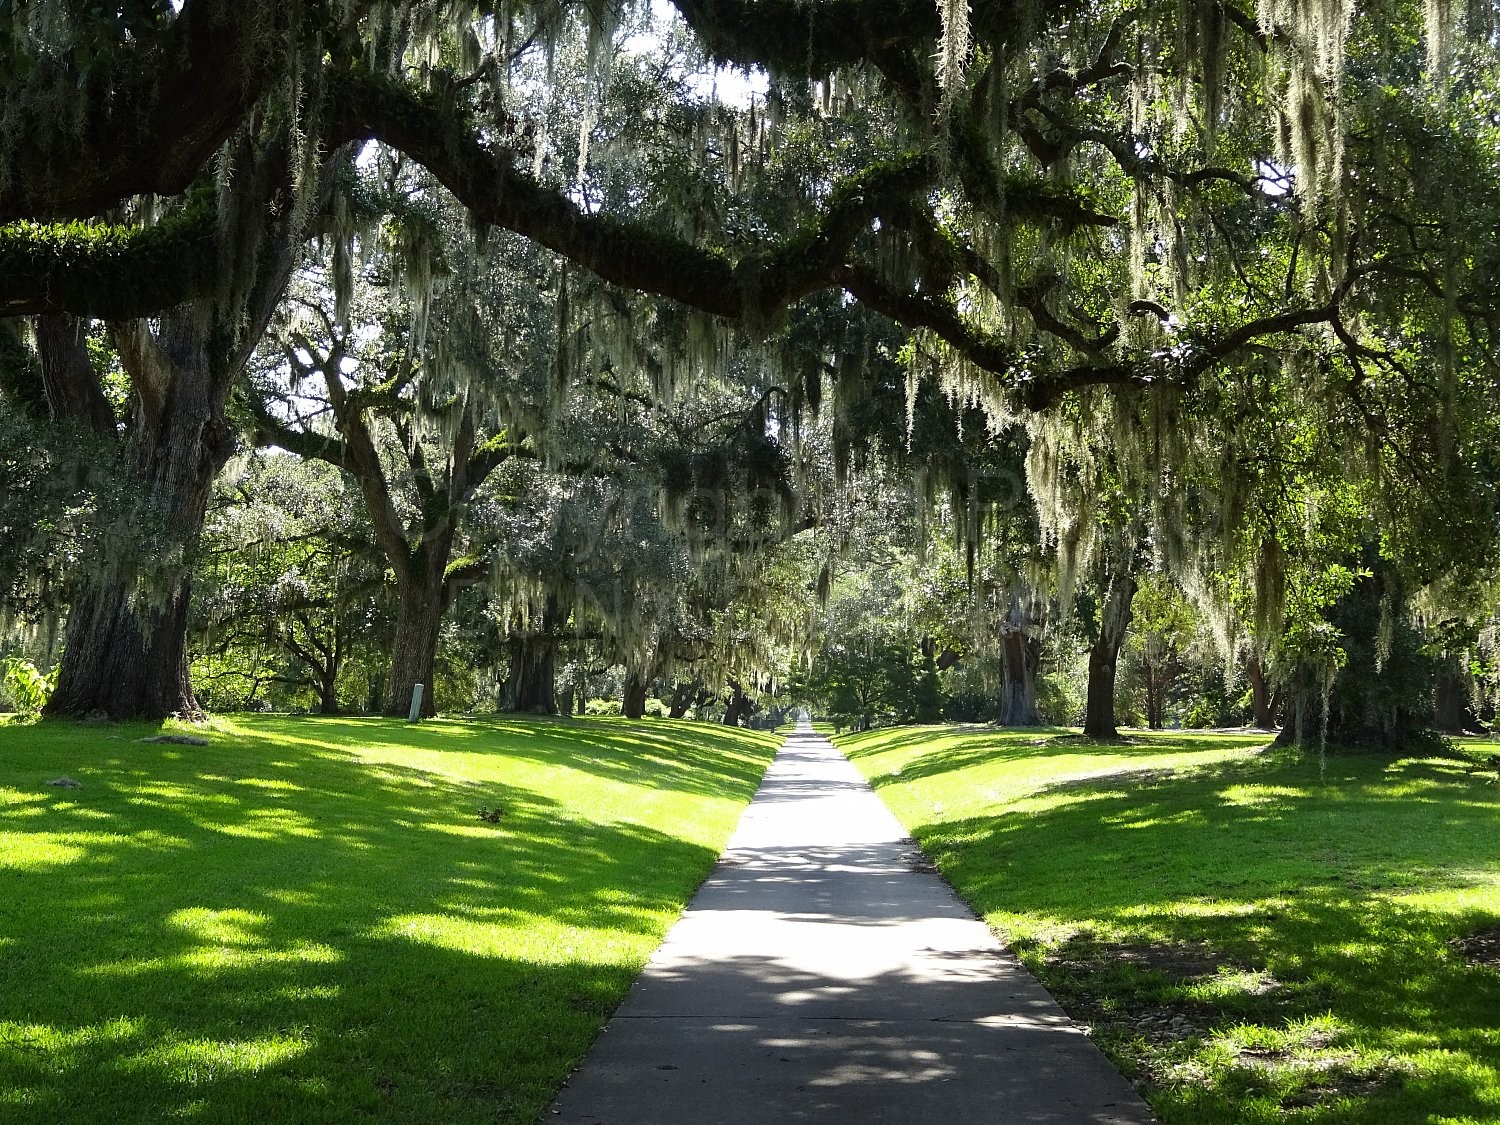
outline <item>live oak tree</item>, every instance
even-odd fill
[[[240,710],[262,705],[314,707],[322,714],[335,714],[348,705],[363,707],[369,699],[371,682],[385,674],[380,652],[390,635],[390,614],[383,603],[384,565],[352,483],[329,465],[275,452],[244,458],[221,475],[209,513],[197,569],[190,641],[193,683],[204,705],[214,710]]]
[[[1121,394],[1153,399],[1189,442],[1211,440],[1216,382],[1253,403],[1267,362],[1288,381],[1319,373],[1309,390],[1324,416],[1369,437],[1392,479],[1416,480],[1421,495],[1447,498],[1492,376],[1494,153],[1482,107],[1493,84],[1491,7],[1379,0],[1351,9],[1281,0],[1082,4],[894,0],[675,0],[682,29],[656,39],[620,32],[640,11],[546,1],[508,5],[374,0],[130,0],[103,8],[44,0],[6,8],[0,60],[8,77],[0,120],[0,309],[10,316],[61,315],[110,321],[134,403],[118,451],[159,534],[157,560],[97,558],[74,606],[56,710],[155,713],[194,706],[182,659],[188,568],[211,478],[233,444],[222,407],[273,309],[302,241],[324,221],[328,167],[345,145],[376,139],[425,166],[480,224],[508,229],[616,286],[676,302],[684,355],[713,355],[722,322],[764,338],[795,322],[797,306],[835,293],[912,330],[913,370],[1002,417]],[[38,336],[50,410],[111,430],[69,330]],[[750,105],[710,104],[679,77],[699,58],[767,72],[769,93]],[[577,129],[559,130],[541,107],[556,100],[541,63],[571,52],[588,63],[572,95]],[[1405,527],[1423,519],[1386,493]]]
[[[392,171],[406,191],[381,228],[333,251],[332,258],[359,258],[362,275],[341,279],[312,268],[289,298],[268,342],[277,354],[247,396],[259,440],[338,466],[356,482],[376,541],[394,577],[397,609],[382,710],[405,715],[416,684],[424,684],[423,713],[435,714],[434,664],[442,622],[457,588],[488,573],[486,554],[468,527],[467,511],[492,472],[519,452],[534,456],[521,435],[541,409],[536,400],[551,381],[555,337],[538,281],[548,281],[549,264],[510,244],[483,253],[455,237],[456,217],[422,197],[423,185]],[[348,293],[329,307],[324,288],[347,287]]]

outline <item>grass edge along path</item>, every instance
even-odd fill
[[[886,729],[835,738],[946,877],[1138,1086],[1167,1125],[1282,1121],[1470,1125],[1500,1121],[1500,833],[1500,783],[1468,761],[1267,752],[1254,737],[1184,733],[1133,734],[1127,743],[1097,746],[1070,732],[933,727]]]
[[[436,721],[415,726],[378,719],[235,717],[213,720],[207,747],[144,742],[149,726],[0,724],[0,1122],[329,1122],[354,1120],[530,1123],[542,1112],[715,861],[781,738],[706,724],[601,719]],[[48,785],[65,776],[80,787]]]

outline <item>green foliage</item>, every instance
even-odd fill
[[[1036,687],[1036,704],[1039,715],[1044,724],[1055,726],[1077,725],[1081,720],[1085,709],[1087,680],[1086,675],[1075,663],[1075,667],[1043,672],[1038,676]]]
[[[74,584],[84,577],[79,571],[78,558],[109,543],[120,555],[137,548],[137,540],[149,537],[152,528],[118,518],[127,503],[122,483],[97,440],[68,426],[55,424],[16,409],[0,394],[0,604],[29,618],[56,611],[67,602]]]
[[[92,308],[100,315],[138,315],[175,302],[178,294],[208,287],[213,277],[215,217],[200,206],[182,209],[147,227],[74,220],[62,224],[21,221],[0,226],[0,267],[12,287],[46,290],[60,305]]]
[[[1328,624],[1338,631],[1342,664],[1322,702],[1326,708],[1326,725],[1317,733],[1321,740],[1336,747],[1385,750],[1412,753],[1442,749],[1441,739],[1432,732],[1435,663],[1405,611],[1400,590],[1392,588],[1393,576],[1386,570],[1383,582],[1374,573],[1361,578],[1330,612]],[[1312,717],[1308,718],[1306,731],[1298,732],[1304,741],[1312,741]]]
[[[32,662],[13,656],[0,661],[0,691],[9,698],[17,711],[24,715],[36,715],[40,713],[56,684],[60,666],[55,665],[50,671],[43,675]]]
[[[209,710],[230,711],[263,708],[290,711],[366,710],[370,705],[371,684],[383,675],[390,628],[388,607],[382,602],[383,572],[366,523],[360,519],[355,491],[343,473],[320,463],[272,452],[237,462],[220,477],[206,522],[195,579],[191,639],[191,673],[201,704]],[[473,676],[472,664],[456,656],[443,664],[460,681]]]

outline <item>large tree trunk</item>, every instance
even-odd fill
[[[1000,724],[1004,726],[1037,726],[1041,722],[1035,701],[1035,680],[1040,661],[1040,641],[1030,635],[1028,624],[1018,604],[1013,606],[1002,629],[1001,642],[1003,673],[1002,693],[1000,701]]]
[[[727,681],[731,691],[726,707],[723,723],[732,726],[744,726],[749,719],[752,709],[752,702],[743,689],[742,685],[738,680],[732,680]]]
[[[1100,618],[1098,637],[1090,648],[1084,734],[1091,738],[1118,738],[1115,720],[1115,694],[1118,654],[1131,620],[1131,604],[1138,585],[1129,574],[1117,576],[1111,581]]]
[[[510,654],[510,668],[506,691],[508,709],[518,712],[541,714],[556,714],[558,710],[555,683],[555,668],[556,646],[555,638],[542,634],[538,635],[513,636],[508,643]]]
[[[446,606],[445,571],[451,548],[451,535],[440,534],[417,550],[404,576],[398,569],[398,605],[383,712],[392,718],[408,715],[414,687],[419,683],[424,685],[420,714],[430,718],[437,713],[433,683],[436,651]]]
[[[190,583],[185,575],[179,578],[163,604],[133,605],[131,584],[116,575],[92,578],[70,611],[66,643],[57,685],[45,708],[48,715],[79,717],[102,713],[115,720],[197,715],[200,711],[188,676],[186,644]]]
[[[319,698],[319,713],[328,716],[338,715],[340,711],[336,690],[337,670],[335,666],[331,665],[320,677],[318,686]]]
[[[1252,697],[1252,723],[1256,728],[1264,730],[1275,729],[1275,704],[1266,681],[1264,669],[1260,656],[1253,651],[1246,661],[1246,675],[1251,687]]]
[[[1469,696],[1461,669],[1457,662],[1450,658],[1441,661],[1434,678],[1434,728],[1441,733],[1452,735],[1462,735],[1469,729],[1478,725],[1469,708]]]
[[[81,716],[101,712],[115,719],[196,715],[199,707],[189,682],[186,643],[192,557],[197,547],[214,479],[233,449],[233,432],[222,415],[228,378],[211,372],[200,330],[172,333],[164,360],[171,377],[156,384],[162,398],[143,397],[121,461],[135,503],[121,521],[123,535],[105,537],[104,557],[92,560],[70,612],[58,684],[47,706],[48,715]]]
[[[627,675],[624,683],[622,705],[622,714],[628,719],[639,719],[643,718],[649,685],[647,680],[639,674],[632,672]]]
[[[105,540],[70,610],[67,641],[58,683],[48,707],[49,714],[80,715],[102,711],[115,718],[159,718],[199,710],[188,679],[186,631],[191,568],[214,479],[234,448],[234,434],[224,417],[224,405],[285,290],[303,238],[295,224],[305,212],[292,205],[288,138],[284,133],[237,140],[233,188],[220,199],[220,227],[230,241],[221,246],[218,268],[242,280],[249,262],[249,280],[160,315],[155,332],[144,320],[112,324],[122,363],[130,377],[135,410],[120,459],[137,502],[126,518],[149,538],[149,554],[134,549],[134,534]],[[83,325],[43,317],[38,339],[49,406],[55,418],[67,416],[113,438],[115,419],[84,348]]]
[[[510,710],[539,714],[556,714],[558,710],[556,691],[556,661],[557,645],[556,630],[561,626],[563,615],[556,596],[549,594],[540,618],[540,630],[513,632],[508,641],[510,669],[506,690],[507,703]]]
[[[669,705],[669,717],[673,719],[683,719],[700,691],[701,682],[696,679],[692,681],[679,682],[674,685]]]

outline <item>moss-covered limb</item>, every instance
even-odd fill
[[[797,0],[673,0],[677,9],[716,61],[743,67],[762,67],[793,76],[818,77],[836,68],[861,62],[888,48],[915,40],[932,41],[942,32],[936,5],[929,0],[817,0],[811,4]]]
[[[1064,320],[1048,306],[1048,298],[1061,281],[1054,276],[1040,279],[1018,289],[1015,294],[1016,303],[1027,310],[1038,329],[1066,342],[1076,350],[1087,355],[1096,355],[1113,345],[1120,335],[1119,324],[1105,326],[1094,324],[1084,328]]]
[[[1335,323],[1339,316],[1339,303],[1337,299],[1330,304],[1290,310],[1279,314],[1250,321],[1219,337],[1203,340],[1198,349],[1199,357],[1190,364],[1196,372],[1201,372],[1232,357],[1243,349],[1268,336],[1283,334],[1306,326]]]
[[[928,0],[672,0],[676,8],[716,61],[742,67],[761,67],[792,76],[818,78],[834,69],[868,61],[878,63],[912,47],[928,55],[943,31],[937,4]],[[1076,0],[972,0],[970,22],[976,41],[998,44],[1030,32],[1033,21],[1052,12],[1060,16],[1078,7]]]
[[[537,455],[534,450],[524,443],[513,440],[511,436],[501,433],[477,445],[469,457],[464,472],[470,496],[500,465],[513,458],[524,458],[535,459]]]
[[[1048,128],[1044,131],[1018,125],[1018,131],[1034,154],[1054,160],[1084,145],[1094,145],[1106,151],[1124,175],[1139,182],[1172,181],[1185,188],[1195,188],[1214,182],[1228,183],[1239,189],[1250,199],[1260,202],[1269,201],[1264,189],[1268,177],[1217,166],[1174,167],[1157,156],[1143,155],[1151,149],[1142,139],[1125,132],[1115,132],[1079,123],[1059,108],[1038,102],[1034,108],[1047,120]]]
[[[835,285],[851,245],[883,212],[908,210],[912,196],[928,188],[936,175],[935,163],[926,154],[913,154],[876,165],[836,186],[823,212],[804,229],[776,245],[745,253],[737,264],[720,249],[700,247],[669,234],[614,216],[583,213],[563,192],[543,187],[514,165],[509,153],[480,144],[462,113],[367,72],[343,71],[332,84],[330,141],[378,139],[422,163],[482,222],[514,231],[582,266],[604,280],[628,289],[674,299],[689,307],[725,318],[763,322],[803,295]]]
[[[210,290],[215,266],[215,221],[212,213],[197,210],[149,227],[74,222],[41,224],[22,220],[0,227],[0,316],[59,313],[113,320],[152,315]]]
[[[265,398],[252,385],[240,399],[249,415],[254,443],[259,447],[274,446],[308,460],[320,460],[342,469],[350,469],[352,458],[345,443],[333,435],[317,433],[292,427],[274,414]]]
[[[1148,356],[1126,356],[1109,363],[1090,362],[1052,373],[1039,373],[1027,379],[1020,391],[1021,402],[1029,409],[1042,410],[1058,402],[1066,393],[1094,385],[1193,385],[1207,372],[1234,359],[1239,353],[1267,337],[1280,335],[1313,325],[1334,323],[1338,316],[1337,302],[1326,305],[1296,309],[1250,321],[1219,335],[1182,339],[1165,361],[1157,351]],[[1136,302],[1142,315],[1157,315],[1158,308],[1147,308],[1148,302]]]
[[[841,274],[843,287],[865,306],[908,327],[929,329],[975,365],[1000,377],[1003,383],[1015,379],[1018,357],[1014,350],[997,338],[966,322],[948,295],[927,295],[894,289],[868,270],[850,265]]]
[[[40,61],[28,76],[7,83],[0,99],[0,118],[6,122],[7,140],[0,172],[0,220],[95,215],[134,195],[175,195],[184,191],[280,74],[275,45],[298,6],[271,0],[187,0],[177,18],[155,30],[115,43],[107,56]]]
[[[987,73],[975,81],[975,98],[953,103],[946,120],[949,137],[946,166],[958,179],[967,201],[978,209],[1003,218],[1003,222],[1043,225],[1069,232],[1083,226],[1115,226],[1119,218],[1098,210],[1090,196],[1079,188],[1034,176],[1017,175],[1002,170],[992,135],[983,122],[997,111],[990,101],[998,95]],[[888,54],[877,63],[915,120],[925,120],[934,97],[930,76]],[[1034,127],[1028,131],[1022,118],[1012,123],[1044,166],[1056,160],[1063,152],[1050,138],[1040,136]],[[1082,86],[1127,72],[1100,65],[1096,74],[1093,69],[1071,77]],[[1006,116],[1017,118],[1013,108],[1005,106]]]
[[[844,288],[866,306],[906,326],[930,330],[976,367],[995,375],[999,384],[1015,395],[1019,404],[1030,410],[1042,410],[1058,401],[1068,392],[1092,385],[1123,385],[1146,382],[1140,367],[1125,361],[1091,362],[1058,371],[1038,370],[1006,344],[965,321],[949,298],[897,291],[867,272],[850,266],[842,275]]]
[[[516,166],[506,151],[489,148],[476,138],[469,121],[459,112],[365,71],[341,70],[330,82],[330,141],[378,139],[419,161],[466,205],[477,221],[514,231],[625,288],[672,298],[716,315],[736,317],[741,313],[731,262],[722,254],[611,216],[586,214],[562,192],[543,187]]]
[[[869,232],[876,219],[903,226],[914,212],[913,199],[930,191],[938,173],[937,163],[929,154],[911,153],[872,166],[836,185],[821,215],[803,231],[766,254],[748,256],[735,268],[740,288],[756,316],[766,319],[790,302],[836,283],[837,276],[857,238]]]

